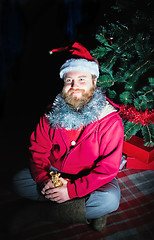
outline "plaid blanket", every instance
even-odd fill
[[[110,214],[107,227],[103,233],[104,239],[108,240],[112,239],[116,240],[125,239],[125,240],[130,239],[153,239],[152,231],[154,227],[153,212],[154,214],[154,171],[125,170],[118,173],[118,178],[121,190],[122,197],[121,198],[121,203],[117,212]]]
[[[132,170],[124,169],[118,173],[118,180],[120,185],[121,191],[121,202],[119,208],[116,212],[109,214],[107,221],[107,225],[103,232],[96,232],[91,229],[88,225],[84,224],[72,224],[44,223],[38,224],[32,228],[26,229],[23,234],[19,239],[23,240],[71,240],[112,240],[149,240],[153,239],[153,234],[154,222],[153,218],[154,214],[154,171]]]

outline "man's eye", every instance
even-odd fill
[[[80,81],[85,81],[85,79],[84,78],[80,78]]]
[[[66,79],[65,83],[66,82],[67,83],[71,83],[72,81],[72,79]]]

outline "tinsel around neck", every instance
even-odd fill
[[[80,109],[79,110],[69,107],[64,100],[61,94],[62,93],[58,94],[54,101],[51,109],[46,116],[48,120],[48,121],[52,128],[64,128],[68,130],[75,129],[86,126],[92,122],[96,121],[99,117],[100,116],[102,111],[106,104],[106,98],[101,89],[100,88],[96,88],[95,92],[93,97],[87,105],[85,105]]]

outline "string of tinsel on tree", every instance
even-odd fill
[[[122,118],[123,119],[127,121],[133,122],[134,123],[139,124],[143,126],[148,126],[150,124],[154,124],[154,109],[151,110],[153,111],[151,111],[147,109],[144,112],[142,111],[137,110],[134,106],[126,105],[120,105],[121,112],[120,113],[120,114]]]

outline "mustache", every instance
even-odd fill
[[[68,94],[70,94],[74,92],[79,92],[84,93],[86,91],[82,89],[69,89]]]
[[[85,90],[81,89],[76,89],[70,88],[66,94],[64,87],[62,91],[62,96],[64,100],[68,105],[70,107],[74,109],[81,108],[89,102],[93,96],[95,91],[95,86],[92,86],[90,90],[87,93]],[[71,93],[76,91],[81,92],[82,92],[82,96],[81,99],[77,99],[73,97]]]

